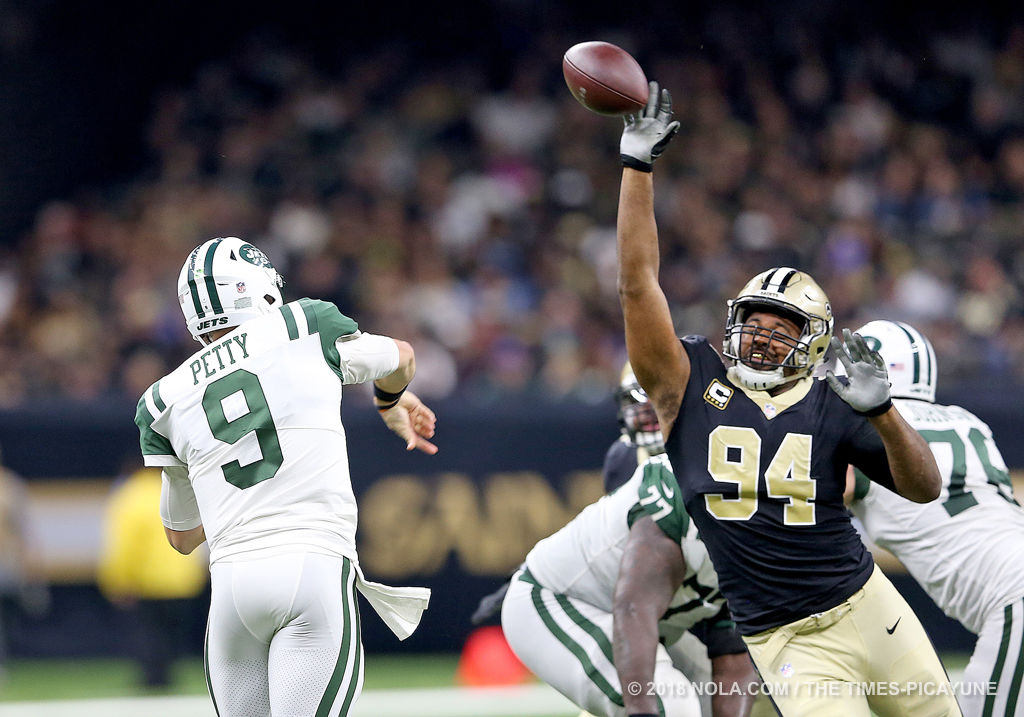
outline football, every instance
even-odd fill
[[[571,93],[587,109],[603,115],[619,115],[638,112],[646,105],[648,96],[648,82],[641,66],[628,52],[613,44],[600,41],[590,41],[573,45],[564,55],[562,64],[564,78]]]

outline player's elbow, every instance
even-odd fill
[[[937,470],[931,471],[924,469],[911,481],[901,487],[900,494],[907,499],[917,503],[928,503],[938,498],[941,492],[941,479]]]
[[[203,527],[200,526],[194,529],[181,531],[169,529],[165,527],[165,534],[170,545],[178,552],[184,555],[189,555],[205,541],[205,533]]]

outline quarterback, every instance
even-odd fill
[[[939,499],[926,505],[915,504],[872,482],[856,470],[851,509],[861,521],[870,540],[894,553],[940,608],[979,637],[966,671],[959,699],[966,717],[987,715],[1024,716],[1024,640],[1024,572],[1019,568],[1024,549],[1024,511],[1014,498],[1009,473],[987,425],[963,407],[935,404],[937,367],[934,350],[926,337],[907,323],[874,320],[857,330],[887,363],[892,396],[902,415],[927,440],[941,471],[943,483]]]
[[[355,551],[356,509],[349,472],[345,432],[339,416],[343,385],[374,381],[375,402],[386,425],[406,442],[406,448],[433,454],[434,413],[406,388],[415,373],[414,349],[406,342],[362,332],[332,304],[308,298],[283,304],[280,277],[263,251],[237,238],[213,238],[192,250],[179,274],[178,298],[189,332],[204,347],[147,390],[138,403],[136,418],[145,465],[163,468],[161,515],[169,543],[186,554],[208,540],[212,589],[205,653],[208,688],[219,715],[243,717],[278,715],[348,715],[362,687],[363,665],[356,590],[360,591],[401,640],[412,634],[428,601],[429,591],[419,588],[391,588],[364,580]]]
[[[680,127],[672,119],[671,97],[652,82],[645,110],[627,117],[620,143],[622,173],[617,225],[619,286],[629,360],[656,411],[686,510],[697,527],[718,574],[720,589],[779,712],[786,717],[894,715],[959,715],[959,710],[941,664],[917,618],[872,560],[842,503],[847,464],[852,463],[873,480],[919,503],[939,496],[940,474],[925,440],[907,424],[891,401],[884,365],[859,336],[844,331],[845,344],[833,335],[833,317],[827,296],[807,273],[789,267],[770,268],[751,279],[727,305],[723,358],[703,336],[677,337],[665,293],[659,284],[659,244],[654,212],[653,163]],[[616,644],[616,665],[619,652],[638,655],[631,680],[645,681],[655,666],[655,646],[649,636],[635,634]],[[909,685],[931,682],[939,694],[897,690],[878,694],[858,687],[881,680]],[[812,374],[831,345],[848,376],[816,380]],[[659,713],[656,701],[642,694],[627,701],[627,715],[650,717]]]

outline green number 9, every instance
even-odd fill
[[[262,458],[243,466],[237,459],[221,466],[226,481],[240,489],[245,489],[275,476],[283,463],[283,456],[278,436],[267,400],[258,377],[249,371],[240,369],[209,384],[204,393],[202,403],[212,433],[215,438],[228,444],[233,445],[250,433],[255,433]],[[239,393],[244,400],[246,411],[229,420],[225,412],[224,400]]]

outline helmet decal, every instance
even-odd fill
[[[251,244],[245,243],[239,248],[238,253],[240,258],[247,262],[257,266],[273,269],[274,267],[264,252]]]

